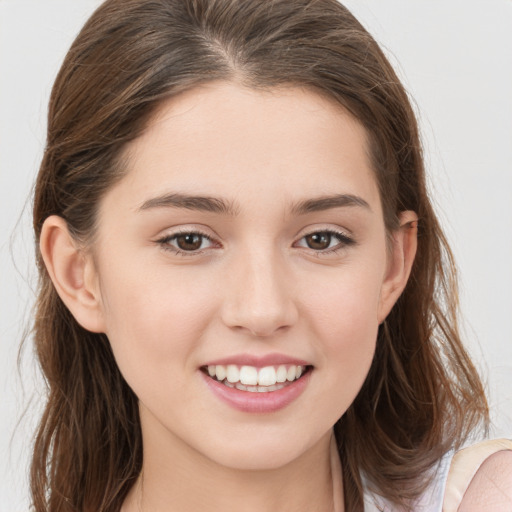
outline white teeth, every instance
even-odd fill
[[[258,371],[255,367],[249,366],[242,366],[240,370],[239,380],[242,384],[247,385],[258,385]]]
[[[216,376],[219,381],[223,381],[226,377],[226,369],[224,366],[220,365],[216,365],[215,369],[216,373]]]
[[[227,380],[231,383],[235,383],[239,381],[240,379],[240,372],[237,366],[235,365],[228,365],[227,368],[226,372],[226,376]]]
[[[285,382],[287,379],[287,371],[286,366],[282,365],[280,365],[277,370],[276,375],[276,382],[281,383]]]
[[[276,370],[271,366],[265,367],[260,369],[258,373],[258,384],[261,386],[270,386],[276,384]]]
[[[290,382],[299,379],[304,372],[305,367],[298,365],[279,365],[278,367],[270,366],[264,367],[259,369],[255,367],[246,365],[239,368],[237,365],[231,364],[229,365],[208,365],[207,370],[209,376],[216,379],[229,387],[251,392],[264,392],[275,391],[284,387],[283,383]]]

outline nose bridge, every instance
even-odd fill
[[[240,252],[232,263],[232,271],[226,291],[223,316],[225,324],[231,327],[247,331],[257,336],[270,336],[278,330],[292,325],[298,318],[289,275],[284,264],[283,257],[279,252],[276,247],[268,243],[257,248],[249,248]]]

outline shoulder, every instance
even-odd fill
[[[510,512],[512,509],[512,450],[506,451],[498,451],[487,458],[482,464],[471,481],[465,493],[459,508],[459,512],[482,512],[491,510],[494,512]]]

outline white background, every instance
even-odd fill
[[[496,435],[512,435],[512,0],[351,0],[346,3],[385,48],[415,100],[424,136],[430,185],[460,268],[462,309],[464,316],[464,334],[488,385]],[[19,343],[29,319],[34,287],[33,254],[28,198],[44,145],[45,113],[51,84],[67,49],[80,27],[99,2],[94,0],[0,0],[0,422],[0,512],[27,511],[27,465],[32,433],[40,401],[36,392],[41,390],[29,343],[21,364],[21,375],[17,369],[17,354]]]

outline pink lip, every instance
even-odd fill
[[[311,363],[282,354],[276,353],[271,353],[263,356],[258,356],[247,354],[240,354],[216,360],[205,363],[203,366],[224,365],[232,364],[241,366],[245,365],[260,368],[267,366],[289,365],[304,366],[310,366]]]
[[[198,371],[209,389],[220,399],[232,407],[243,412],[252,413],[271,413],[282,409],[299,397],[306,387],[309,382],[312,373],[311,369],[306,374],[299,379],[289,384],[282,389],[276,391],[263,393],[255,392],[242,391],[235,388],[231,388],[206,375],[203,371]],[[217,363],[220,364],[228,364],[226,363]],[[266,363],[267,366],[271,365]]]

